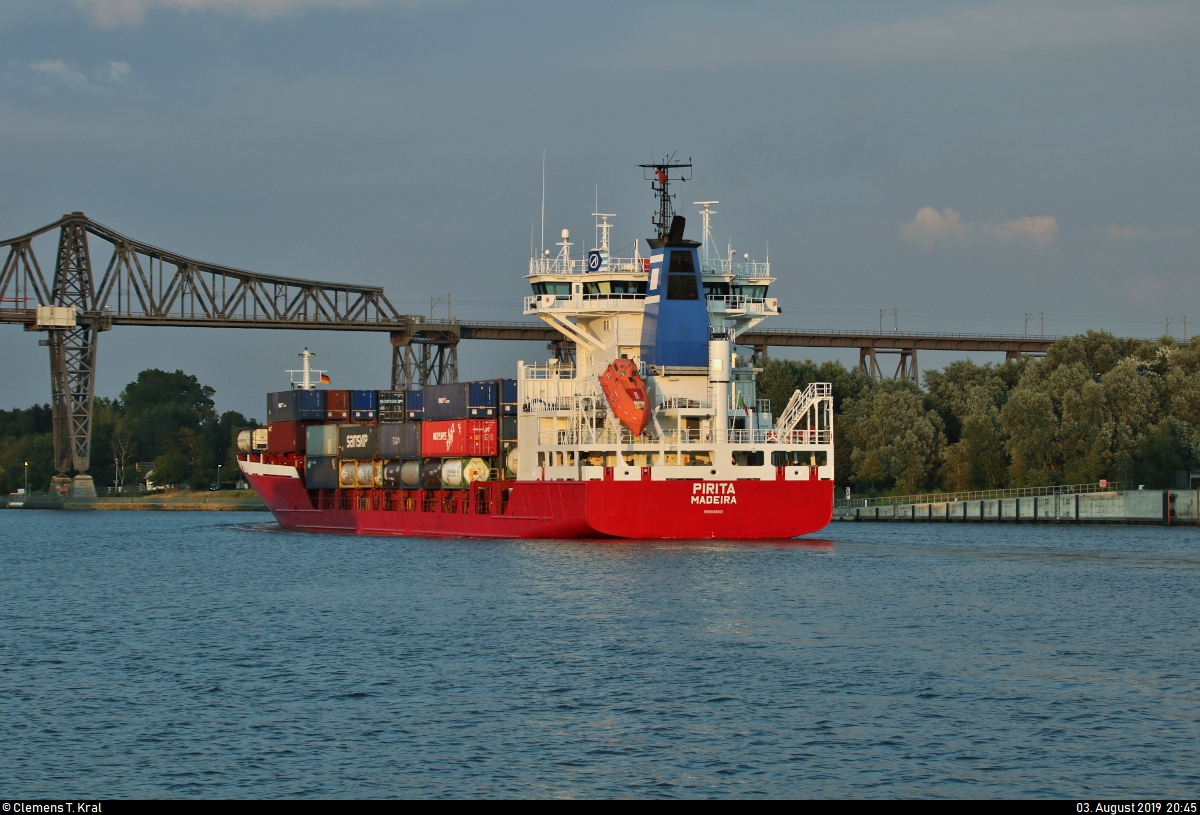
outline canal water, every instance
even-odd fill
[[[780,544],[495,542],[326,536],[283,532],[263,513],[7,511],[0,518],[0,787],[6,797],[773,796],[897,797],[1198,796],[1200,780],[1200,534],[1181,528],[837,524],[821,538]]]

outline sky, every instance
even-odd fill
[[[77,210],[128,236],[210,262],[302,278],[382,285],[399,311],[428,314],[430,299],[451,295],[453,313],[464,319],[520,320],[531,234],[539,245],[543,150],[546,164],[546,245],[568,227],[578,252],[592,243],[594,206],[616,214],[613,244],[618,255],[649,235],[654,200],[637,164],[671,153],[695,163],[694,178],[679,190],[678,210],[694,216],[693,200],[720,200],[713,226],[717,243],[771,262],[783,314],[775,327],[865,329],[883,322],[918,331],[1023,332],[1071,333],[1097,327],[1132,337],[1182,336],[1183,321],[1200,295],[1200,4],[1146,2],[558,3],[406,0],[6,0],[0,7],[0,238],[15,237]],[[97,395],[113,397],[144,368],[182,369],[217,389],[217,407],[263,419],[263,392],[283,387],[302,347],[314,350],[338,387],[387,387],[391,361],[386,334],[118,327],[99,336]],[[35,334],[0,324],[1,408],[22,407],[50,399],[48,355]],[[545,358],[544,343],[463,342],[459,353],[461,378],[510,375],[516,360]],[[857,362],[857,355],[796,348],[776,355]],[[45,269],[53,263],[53,239],[34,246]],[[946,364],[953,355],[921,354],[922,367]],[[699,237],[699,217],[689,218],[688,237]]]

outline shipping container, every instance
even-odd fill
[[[375,420],[378,407],[377,392],[368,390],[351,390],[350,395],[350,402],[351,418],[358,421]]]
[[[324,418],[325,392],[313,390],[291,390],[268,394],[268,422],[287,421],[318,421]]]
[[[336,456],[338,452],[338,426],[330,424],[308,426],[306,433],[305,451],[308,456]]]
[[[426,386],[423,392],[423,420],[432,420],[478,418],[490,418],[496,416],[496,383],[491,381]]]
[[[237,449],[241,452],[249,452],[253,449],[252,446],[253,433],[251,429],[245,429],[239,431],[237,438]]]
[[[407,420],[405,409],[404,391],[379,391],[377,399],[377,418],[382,422],[403,422]]]
[[[304,450],[306,435],[306,426],[303,422],[289,421],[274,422],[268,426],[267,451],[279,453],[290,452],[299,452]]]
[[[405,405],[405,412],[408,421],[421,421],[423,412],[423,398],[422,391],[418,390],[404,391]]]
[[[382,476],[382,486],[387,489],[414,489],[420,487],[421,462],[417,460],[408,460],[404,461],[387,461],[383,463]]]
[[[497,448],[497,420],[462,419],[446,421],[422,421],[421,426],[421,456],[426,457],[467,456],[495,456]]]
[[[381,458],[392,459],[415,458],[421,455],[421,423],[387,423],[381,422],[377,427],[377,453]]]
[[[421,483],[421,461],[416,459],[402,461],[400,472],[400,482],[403,489],[415,489],[420,487]]]
[[[371,459],[376,457],[377,450],[376,437],[376,427],[369,425],[339,425],[338,430],[338,454],[344,459]]]
[[[448,458],[442,460],[442,464],[440,472],[441,478],[441,486],[446,489],[463,489],[469,484],[464,476],[464,460],[459,458]]]
[[[422,488],[429,489],[441,489],[441,469],[442,463],[441,459],[428,459],[421,462],[421,477],[420,482]]]
[[[497,381],[498,397],[499,404],[509,404],[514,405],[518,402],[517,389],[517,379],[502,379]]]
[[[518,412],[518,405],[514,403],[502,403],[499,407],[498,411],[500,416],[516,416]]]
[[[324,418],[328,420],[339,421],[350,419],[349,390],[329,390],[325,392],[325,407]]]
[[[256,451],[266,451],[268,447],[269,437],[268,428],[257,428],[252,431],[252,449]]]
[[[499,423],[499,439],[501,445],[517,443],[517,418],[505,416],[500,418]]]
[[[305,463],[307,489],[337,489],[339,485],[338,479],[339,461],[336,456],[307,456]]]

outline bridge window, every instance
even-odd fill
[[[570,294],[570,283],[546,282],[534,282],[532,286],[534,293],[539,295],[548,294],[558,295],[563,299],[569,298]]]
[[[720,296],[728,296],[731,292],[730,285],[726,282],[716,282],[712,283],[706,282],[704,284],[705,297]]]
[[[744,285],[734,287],[733,293],[739,295],[752,299],[761,299],[765,298],[768,286],[748,286]]]

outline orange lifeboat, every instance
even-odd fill
[[[640,436],[651,419],[651,414],[644,383],[634,362],[624,357],[613,361],[599,378],[601,388],[614,415],[629,429],[633,436]]]

